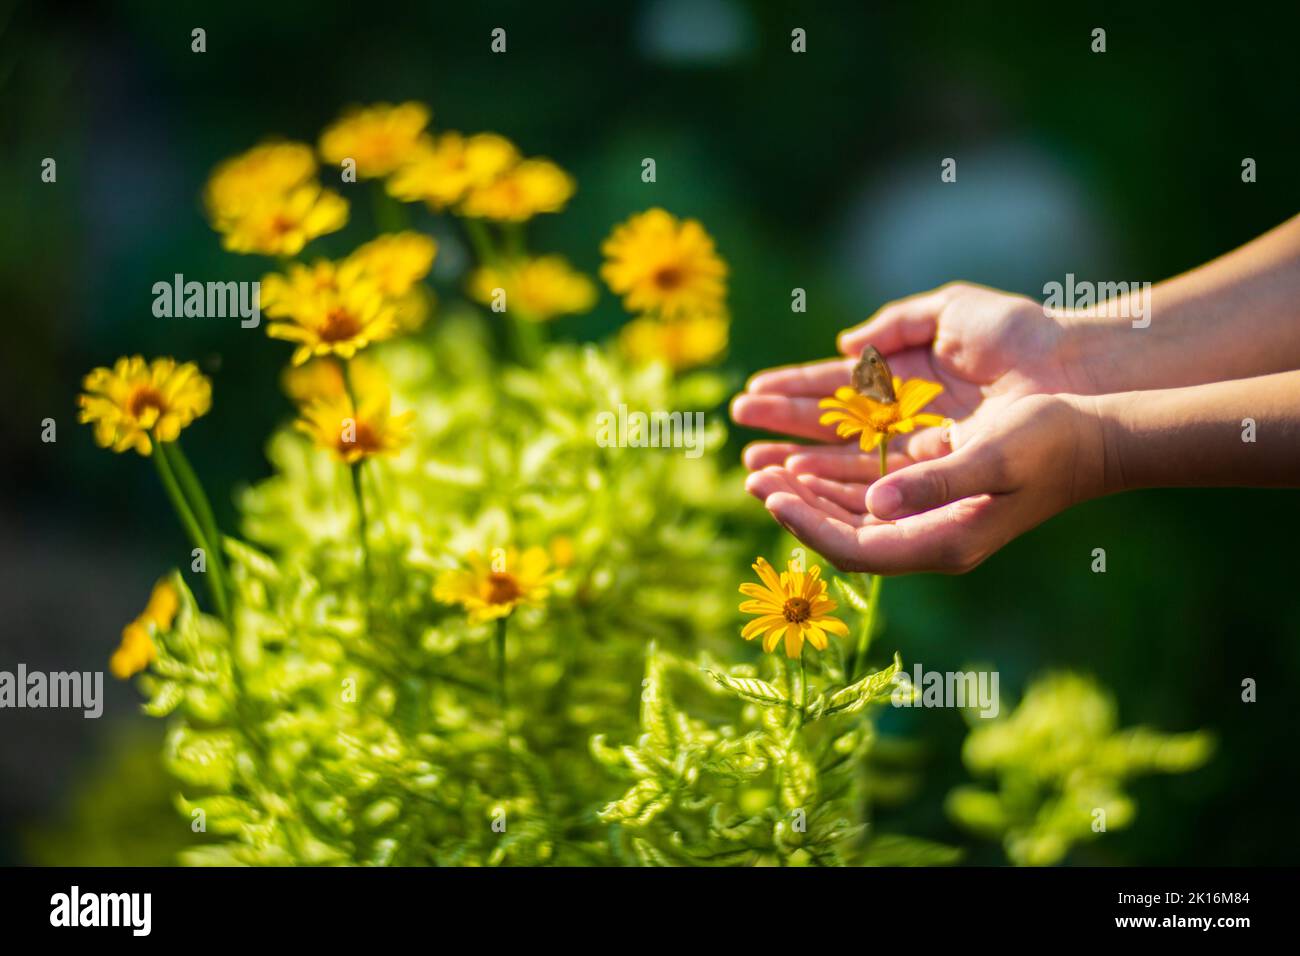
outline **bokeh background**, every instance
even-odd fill
[[[435,127],[497,131],[574,172],[580,187],[566,214],[535,225],[537,241],[593,273],[610,224],[653,204],[703,220],[732,266],[733,339],[727,364],[737,381],[760,367],[827,355],[836,333],[891,298],[960,278],[1039,296],[1044,282],[1065,278],[1156,281],[1232,249],[1300,209],[1294,5],[1108,4],[1067,11],[1054,4],[768,4],[728,0],[387,5],[282,1],[170,6],[133,1],[96,9],[0,3],[0,297],[0,433],[5,491],[0,506],[0,668],[100,669],[155,578],[189,553],[148,466],[132,456],[105,455],[75,421],[80,375],[127,352],[196,358],[214,378],[215,410],[195,427],[187,450],[215,495],[219,522],[233,527],[232,491],[268,473],[261,442],[292,411],[275,384],[284,351],[231,321],[153,318],[151,285],[178,272],[199,280],[257,280],[266,263],[223,253],[201,215],[198,191],[214,163],[272,134],[310,141],[346,104],[417,99],[433,106]],[[1000,669],[1004,698],[1013,698],[1031,675],[1061,665],[1093,672],[1118,695],[1123,723],[1215,731],[1221,745],[1210,766],[1187,776],[1138,780],[1136,825],[1073,852],[1071,863],[1265,864],[1295,861],[1296,695],[1300,690],[1300,493],[1283,491],[1151,491],[1085,505],[1024,536],[966,577],[919,576],[887,583],[885,642],[936,671],[980,662]],[[108,677],[106,716],[94,722],[64,711],[0,711],[0,863],[164,863],[186,835],[157,762],[162,725],[139,715],[136,691]],[[922,743],[924,783],[889,827],[966,846],[970,862],[999,862],[997,847],[971,841],[943,817],[942,796],[966,776],[958,755],[965,726],[953,711],[890,712],[887,727]],[[558,324],[560,338],[603,337],[624,318],[608,293],[593,314]],[[434,281],[455,296],[456,240],[446,236]],[[349,250],[365,223],[313,246],[324,254]],[[809,313],[791,319],[793,287],[807,289]],[[489,32],[507,28],[508,54],[489,53]],[[939,162],[958,159],[958,184],[940,184]],[[1092,548],[1108,550],[1107,574],[1089,572]],[[40,161],[57,158],[57,184],[39,182]],[[206,28],[208,52],[190,53],[190,30]],[[1107,29],[1107,53],[1090,53],[1090,30]],[[807,54],[790,52],[791,28],[807,30]],[[1259,681],[1259,702],[1240,702],[1244,677]],[[640,160],[655,157],[659,181],[641,183]],[[1255,157],[1259,182],[1242,184],[1240,162]],[[43,418],[57,419],[57,443],[39,441]]]

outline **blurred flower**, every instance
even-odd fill
[[[179,606],[179,598],[174,586],[166,579],[162,579],[155,585],[146,608],[138,618],[123,629],[119,646],[110,657],[109,666],[111,674],[120,679],[125,679],[145,669],[156,657],[156,649],[150,635],[150,626],[156,631],[166,631],[170,629]]]
[[[360,361],[353,364],[352,387],[356,394],[356,405],[346,391],[341,394],[324,394],[310,401],[301,408],[295,427],[307,434],[319,448],[330,452],[339,460],[349,465],[377,455],[396,453],[409,439],[410,425],[415,416],[414,410],[395,415],[391,411],[391,396],[387,383],[378,369]]]
[[[335,192],[322,189],[318,184],[309,183],[295,187],[288,193],[268,195],[252,203],[237,214],[216,220],[213,227],[223,234],[222,244],[226,250],[238,253],[255,253],[270,256],[296,256],[311,239],[341,229],[348,219],[348,202]]]
[[[469,189],[490,182],[519,160],[518,151],[510,141],[496,134],[486,133],[466,137],[456,132],[446,132],[434,140],[426,136],[412,152],[407,162],[395,171],[386,183],[387,193],[405,202],[424,201],[435,212],[459,201]]]
[[[550,543],[550,557],[558,568],[566,568],[572,565],[576,556],[574,544],[571,538],[566,535],[558,535]]]
[[[620,331],[619,344],[622,351],[632,362],[640,364],[655,361],[663,361],[676,371],[711,363],[723,353],[728,341],[728,321],[724,316],[716,315],[667,321],[646,317],[639,318],[627,323]]]
[[[142,356],[120,358],[111,369],[101,367],[95,369],[83,379],[84,394],[79,395],[80,423],[93,423],[95,440],[101,446],[120,453],[130,448],[147,457],[152,451],[151,432],[155,441],[172,442],[194,419],[207,413],[211,405],[211,384],[194,363],[179,364],[172,358],[157,359],[148,364]]]
[[[329,263],[318,263],[310,268],[293,264],[285,276],[272,275],[263,280],[264,310],[273,320],[267,324],[267,335],[298,344],[292,358],[293,365],[301,365],[313,356],[332,354],[348,359],[373,342],[390,338],[397,330],[394,308],[375,283],[354,265],[339,267]]]
[[[355,161],[357,174],[361,179],[386,176],[414,155],[430,117],[429,110],[423,105],[412,101],[398,105],[380,104],[350,111],[323,132],[319,144],[320,155],[328,162],[337,165],[350,158]]]
[[[470,276],[468,291],[471,298],[488,305],[493,303],[495,289],[505,290],[507,311],[530,321],[546,321],[563,314],[578,314],[588,311],[594,306],[597,294],[595,285],[587,276],[573,269],[562,256],[550,255],[505,264],[499,267],[481,267]]]
[[[444,571],[438,579],[433,592],[439,602],[461,604],[473,624],[508,616],[521,604],[540,605],[549,594],[549,586],[558,573],[549,571],[550,560],[544,548],[534,546],[520,554],[516,548],[496,552],[492,561],[474,550],[465,557],[469,568]]]
[[[650,313],[666,318],[721,314],[726,293],[727,265],[716,253],[713,240],[698,221],[678,219],[664,210],[656,208],[634,216],[616,227],[602,245],[605,261],[600,275],[613,291],[623,297],[625,309],[633,313]]]
[[[818,651],[827,649],[827,633],[847,637],[848,629],[844,622],[830,614],[838,604],[828,597],[826,582],[820,579],[820,566],[814,565],[806,572],[796,570],[795,562],[791,561],[787,570],[778,574],[764,558],[758,557],[753,567],[763,584],[741,583],[739,591],[751,599],[739,604],[740,612],[759,615],[744,626],[742,636],[747,640],[764,633],[762,645],[765,652],[771,652],[783,638],[787,658],[800,658],[805,637]]]
[[[300,366],[289,365],[281,375],[281,384],[285,393],[297,404],[307,404],[317,399],[340,396],[346,393],[346,384],[340,363],[332,357],[313,358]]]
[[[468,217],[505,221],[521,222],[541,213],[553,213],[561,210],[575,191],[575,182],[571,176],[554,163],[544,159],[527,159],[485,184],[472,186],[460,207],[459,212]]]
[[[204,196],[209,215],[214,222],[238,218],[254,206],[271,198],[283,196],[304,183],[316,173],[316,160],[310,147],[305,144],[289,142],[269,142],[253,148],[218,165],[209,177]]]
[[[910,379],[904,383],[895,375],[892,380],[897,401],[888,405],[859,394],[853,387],[845,386],[837,389],[833,397],[822,399],[819,407],[833,410],[821,415],[820,424],[835,425],[837,436],[848,438],[860,434],[859,446],[863,452],[874,450],[882,439],[910,432],[916,428],[942,425],[946,420],[943,416],[918,412],[943,391],[942,385],[920,379]]]
[[[428,275],[436,256],[437,244],[431,237],[411,230],[398,233],[385,234],[357,248],[345,261],[345,268],[352,265],[375,283],[383,295],[395,299],[406,295],[418,281]]]

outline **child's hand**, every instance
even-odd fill
[[[1101,494],[1105,484],[1102,428],[1093,398],[1061,395],[1035,395],[1009,400],[995,408],[984,408],[963,426],[950,455],[910,465],[870,484],[834,480],[814,473],[799,474],[777,464],[752,473],[746,486],[790,532],[842,570],[895,574],[920,571],[967,572],[1013,538],[1074,503]],[[874,457],[859,454],[852,456],[865,463],[874,463]]]
[[[945,391],[926,409],[960,421],[991,405],[999,408],[1024,395],[1087,390],[1073,388],[1075,372],[1064,359],[1065,325],[1045,314],[1041,303],[961,282],[888,304],[868,321],[839,335],[839,348],[848,358],[768,370],[755,376],[732,406],[733,417],[738,424],[828,443],[820,448],[780,442],[759,442],[746,450],[745,463],[751,470],[782,463],[797,471],[856,481],[868,481],[876,464],[871,458],[850,453],[831,428],[820,425],[818,401],[849,382],[849,372],[864,346],[871,343],[884,354],[895,374],[902,379],[921,378],[942,383]],[[947,453],[948,448],[935,428],[897,439],[890,450],[898,453],[890,468]]]

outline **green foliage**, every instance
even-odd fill
[[[1211,737],[1203,732],[1167,735],[1142,727],[1119,731],[1116,702],[1091,679],[1071,673],[1052,674],[1032,683],[1018,707],[1011,714],[989,721],[979,720],[964,744],[963,759],[973,773],[997,778],[996,792],[969,786],[957,788],[948,797],[948,811],[953,818],[976,833],[1001,840],[1009,858],[1018,865],[1050,865],[1061,861],[1074,843],[1094,839],[1103,831],[1128,827],[1136,816],[1136,803],[1124,792],[1123,784],[1129,777],[1152,772],[1178,773],[1193,770],[1205,763],[1214,749]]]

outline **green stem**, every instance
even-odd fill
[[[484,266],[496,265],[498,257],[490,235],[483,221],[475,218],[462,218],[462,222],[474,251],[479,265]]]
[[[507,718],[508,706],[506,654],[507,648],[507,633],[509,614],[497,619],[496,638],[496,681],[497,701],[500,712],[502,727],[502,740],[508,751],[509,743],[509,735]]]
[[[351,482],[356,506],[358,526],[358,537],[361,549],[365,589],[368,597],[371,588],[372,568],[368,539],[368,523],[362,486],[362,467],[365,459],[360,459],[350,465]]]
[[[540,323],[512,315],[509,321],[512,343],[516,357],[521,365],[532,366],[537,365],[543,352],[543,339],[541,332]]]
[[[160,443],[156,443],[152,457],[169,498],[192,544],[203,551],[206,557],[213,553],[199,522],[181,490],[165,454],[160,451]],[[215,570],[217,563],[212,561],[214,573],[205,575],[209,591],[219,615],[229,628],[231,623],[227,601],[222,585]]]
[[[866,659],[878,611],[883,577],[879,574],[870,577],[867,598],[868,609],[859,634],[857,644],[846,673],[846,683],[852,684],[857,678],[857,669]],[[882,437],[879,447],[879,465],[880,477],[884,477],[888,472],[887,459],[888,437]]]
[[[223,537],[215,520],[214,513],[203,487],[182,449],[179,440],[158,445],[159,451],[168,455],[168,463],[176,479],[211,547],[208,557],[219,585],[228,602],[232,594],[232,578],[225,563],[223,545]]]
[[[809,693],[806,668],[806,657],[801,646],[799,665],[800,706],[796,725],[796,729],[802,727],[805,719],[808,706]]]

